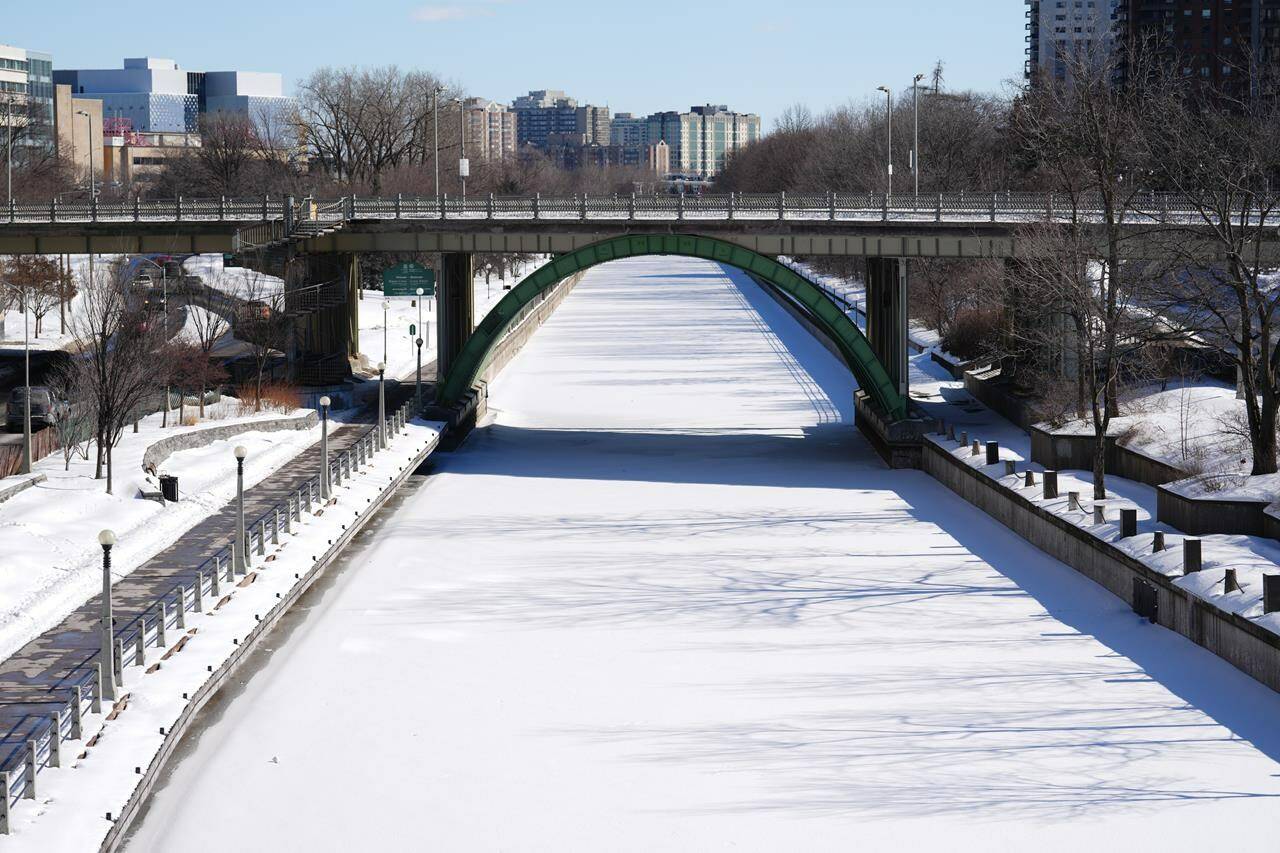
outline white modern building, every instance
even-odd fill
[[[101,100],[105,119],[137,133],[190,133],[198,131],[200,117],[207,114],[236,113],[248,115],[261,127],[279,125],[293,101],[284,95],[282,75],[274,73],[232,71],[206,72],[183,70],[171,59],[144,57],[124,59],[123,68],[94,70],[58,70],[53,75],[56,83],[70,85],[73,96]]]
[[[0,44],[0,127],[13,134],[14,144],[47,144],[52,138],[54,99],[52,62],[52,55],[18,47]],[[5,135],[0,141],[0,145],[7,145],[9,137]],[[26,130],[29,123],[32,127],[31,131]]]

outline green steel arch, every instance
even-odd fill
[[[556,257],[518,283],[481,321],[446,375],[438,394],[441,403],[455,403],[476,381],[487,366],[494,348],[523,308],[538,295],[574,273],[611,260],[644,255],[674,255],[701,258],[734,266],[765,280],[789,294],[807,308],[810,318],[835,342],[858,383],[892,419],[906,416],[906,403],[860,329],[818,286],[777,261],[735,244],[711,237],[687,235],[642,235],[611,238]]]

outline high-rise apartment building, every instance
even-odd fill
[[[1068,67],[1067,59],[1074,55],[1091,55],[1102,59],[1112,50],[1114,41],[1113,18],[1118,3],[1124,0],[1025,0],[1027,22],[1025,75],[1029,80],[1044,75],[1051,75],[1056,79],[1066,79]]]
[[[691,177],[710,178],[722,171],[728,158],[737,151],[759,140],[761,135],[761,121],[759,115],[731,112],[726,105],[693,106],[687,113],[667,112],[651,114],[646,121],[646,138],[650,145],[662,140],[670,147],[670,172]]]
[[[11,133],[14,145],[51,145],[54,117],[54,102],[52,58],[49,54],[6,45],[0,45],[0,127]],[[7,135],[1,144],[9,144]]]
[[[145,57],[125,59],[122,68],[98,70],[57,70],[53,75],[55,83],[69,85],[74,96],[101,100],[105,118],[140,133],[190,133],[198,131],[200,117],[207,114],[233,113],[246,115],[274,137],[285,122],[293,100],[284,96],[282,76],[274,73],[227,71],[205,72],[182,70],[173,60]]]
[[[608,108],[589,105],[579,106],[577,101],[559,90],[536,90],[514,100],[511,109],[516,115],[517,146],[531,145],[546,150],[553,134],[585,135],[587,144],[607,145],[609,141],[610,123]]]
[[[504,105],[479,98],[471,98],[466,101],[464,112],[466,127],[467,150],[468,156],[480,160],[501,160],[514,154],[517,146],[517,115]]]
[[[1280,0],[1120,0],[1116,12],[1116,37],[1124,44],[1148,43],[1177,63],[1181,73],[1228,92],[1246,83],[1250,63],[1269,64],[1280,54]]]
[[[630,113],[616,113],[612,119],[610,129],[610,144],[630,148],[643,148],[647,143],[646,129],[647,125],[647,119],[643,117],[637,117]]]

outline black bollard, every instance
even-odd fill
[[[1047,500],[1058,498],[1058,488],[1057,471],[1045,470],[1043,477],[1043,491],[1042,489],[1043,498]]]
[[[999,445],[997,441],[988,441],[986,444],[986,465],[996,465],[999,461]]]
[[[1202,566],[1202,556],[1201,539],[1187,538],[1184,541],[1184,574],[1190,574],[1200,571]]]
[[[1137,510],[1133,508],[1120,509],[1121,532],[1119,538],[1128,538],[1137,535]]]

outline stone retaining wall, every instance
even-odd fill
[[[319,422],[317,412],[311,411],[303,415],[238,423],[185,431],[158,441],[149,446],[144,453],[142,466],[144,471],[158,471],[160,465],[175,452],[206,446],[214,442],[249,432],[311,429]]]
[[[1280,691],[1280,637],[1237,615],[1224,611],[1173,584],[1171,579],[1153,570],[1119,549],[1051,513],[952,456],[930,439],[924,440],[923,467],[927,473],[1044,552],[1067,564],[1126,602],[1132,603],[1134,577],[1142,578],[1156,589],[1158,600],[1158,623],[1187,637],[1274,690]]]
[[[0,483],[0,502],[4,502],[15,495],[40,483],[45,481],[48,477],[44,474],[33,474],[23,476],[15,482],[7,484]]]
[[[1031,460],[1051,470],[1093,470],[1094,439],[1092,435],[1053,433],[1036,426],[1027,428],[1031,438]],[[1114,436],[1107,436],[1105,440],[1104,467],[1106,473],[1152,486],[1158,486],[1188,477],[1188,473],[1172,465],[1119,444]]]

